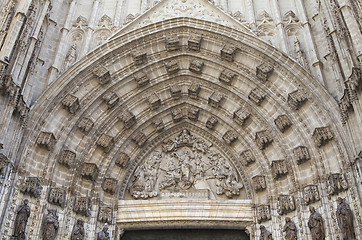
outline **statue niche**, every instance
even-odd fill
[[[212,144],[208,143],[204,140],[194,136],[187,130],[183,130],[180,134],[175,137],[165,140],[162,146],[157,149],[139,166],[135,170],[129,190],[132,197],[136,199],[146,199],[154,197],[165,198],[175,197],[192,198],[215,199],[224,196],[228,198],[232,198],[239,195],[243,185],[239,178],[238,174],[232,165],[215,149],[213,149]]]

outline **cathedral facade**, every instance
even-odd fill
[[[357,0],[59,0],[0,0],[0,240],[14,239],[121,239],[130,231],[147,229],[241,229],[252,239],[359,239],[362,234],[362,27],[362,2]]]

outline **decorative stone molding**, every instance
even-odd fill
[[[165,46],[167,51],[175,51],[180,49],[180,44],[179,39],[177,35],[167,35],[165,39]]]
[[[296,90],[288,94],[288,98],[287,102],[290,107],[294,110],[298,110],[300,108],[306,103],[307,99],[305,95],[302,91],[298,90]]]
[[[112,108],[119,102],[119,98],[117,94],[111,91],[107,92],[107,93],[103,95],[102,99],[104,100],[110,110]]]
[[[261,192],[265,190],[266,188],[266,183],[265,176],[259,175],[257,175],[252,178],[254,189],[257,192]]]
[[[120,114],[119,119],[124,122],[124,127],[127,129],[129,129],[136,124],[136,118],[134,114],[128,110],[126,110],[121,113],[123,114]]]
[[[245,124],[246,120],[250,118],[251,114],[250,110],[248,108],[244,107],[239,109],[235,112],[234,111],[233,118],[239,125],[243,126]]]
[[[259,224],[266,221],[271,220],[271,215],[270,206],[268,205],[261,205],[257,207],[256,206],[256,210],[257,220]]]
[[[147,138],[145,134],[143,132],[139,131],[133,136],[132,137],[132,141],[134,141],[137,145],[139,147],[143,147],[145,144],[147,140]]]
[[[83,197],[77,196],[79,197],[75,197],[73,208],[73,211],[76,213],[87,217],[90,216],[91,212],[91,203],[89,198],[87,197]]]
[[[310,156],[308,148],[304,146],[299,146],[295,148],[294,147],[293,152],[295,157],[298,165],[299,165],[309,160],[310,160]]]
[[[273,142],[273,139],[270,134],[267,130],[262,130],[264,131],[257,132],[255,136],[255,139],[256,143],[260,150],[263,150]]]
[[[245,166],[247,166],[255,162],[255,158],[252,152],[250,151],[252,150],[246,150],[242,152],[241,152],[240,156],[242,165]]]
[[[295,203],[294,196],[290,195],[279,195],[277,204],[278,206],[277,211],[279,215],[283,215],[293,211],[297,208],[296,207]]]
[[[218,123],[218,119],[215,117],[213,116],[209,118],[206,122],[206,127],[211,130],[214,130],[216,126]]]
[[[231,146],[238,138],[238,137],[234,131],[233,130],[229,130],[223,135],[223,139],[227,144]]]
[[[194,73],[201,74],[202,72],[202,70],[204,66],[204,62],[197,59],[195,59],[191,61],[189,66],[189,70]]]
[[[166,67],[167,72],[169,75],[177,73],[180,69],[178,63],[179,62],[175,59],[173,59],[168,61],[167,61],[163,64],[165,64],[165,69]]]
[[[81,176],[86,179],[93,181],[95,181],[97,179],[99,170],[98,169],[97,165],[93,163],[84,163],[81,172]]]
[[[192,34],[191,34],[188,40],[188,47],[190,50],[199,51],[200,51],[201,48],[202,38],[200,35]]]
[[[173,121],[176,123],[176,122],[180,122],[183,118],[183,113],[181,108],[175,108],[177,109],[172,109],[171,112]]]
[[[265,82],[267,81],[274,70],[274,67],[270,64],[265,62],[256,67],[256,74],[257,78],[263,82]]]
[[[232,81],[237,77],[237,74],[229,70],[226,69],[220,73],[219,80],[220,81],[228,85],[231,85]]]
[[[58,163],[67,167],[70,168],[72,167],[75,161],[76,155],[76,153],[72,151],[68,150],[63,150],[59,158]]]
[[[336,173],[330,173],[328,177],[328,194],[331,195],[335,195],[339,193],[340,192],[346,191],[348,188],[348,184],[344,174]]]
[[[159,96],[155,93],[153,93],[149,98],[148,100],[150,104],[152,110],[154,110],[158,109],[161,105],[161,100]]]
[[[201,89],[199,84],[193,83],[193,85],[192,83],[188,89],[188,93],[189,97],[193,99],[197,99],[198,97],[198,93],[199,95],[200,89]]]
[[[130,158],[126,153],[122,152],[119,155],[119,156],[116,161],[115,164],[120,167],[123,168],[127,165],[130,159]]]
[[[141,49],[137,49],[135,50],[134,50],[132,54],[133,56],[134,64],[137,65],[141,65],[147,62],[147,54],[145,50]]]
[[[104,191],[113,195],[115,193],[117,185],[117,180],[112,178],[105,178],[103,182],[103,189]]]
[[[98,82],[102,85],[104,85],[110,82],[111,80],[111,75],[109,71],[106,67],[101,66],[94,70],[93,73],[97,78]]]
[[[63,99],[62,104],[63,108],[67,110],[69,113],[74,114],[78,111],[80,107],[80,103],[78,98],[70,94],[69,94]]]
[[[0,153],[0,176],[4,176],[6,172],[6,170],[9,164],[9,161],[7,157],[2,153]]]
[[[173,84],[175,85],[171,85],[170,88],[171,96],[175,99],[180,99],[182,95],[181,89],[182,90],[181,86],[177,84]]]
[[[148,83],[149,85],[150,80],[146,73],[142,71],[137,73],[134,76],[134,80],[136,81],[139,88],[147,85]]]
[[[208,100],[208,104],[212,106],[213,107],[217,108],[220,107],[221,104],[224,98],[224,95],[221,93],[217,91],[213,91],[211,95],[209,96]]]
[[[164,123],[162,119],[158,118],[156,119],[154,119],[152,123],[153,123],[153,125],[158,132],[161,132],[164,128]]]
[[[221,59],[229,62],[233,62],[236,53],[237,47],[233,45],[229,44],[225,44],[221,50],[220,52],[221,56]]]
[[[192,121],[197,121],[198,119],[200,110],[198,108],[192,107],[190,108],[188,108],[187,111],[187,117]]]
[[[327,127],[323,127],[317,128],[315,129],[312,136],[313,136],[314,141],[317,147],[320,147],[326,144],[333,139],[334,136],[329,126],[325,126]]]
[[[112,224],[112,219],[113,211],[111,207],[101,206],[100,208],[99,206],[98,221],[105,223]]]
[[[274,160],[276,161],[272,161],[271,167],[272,173],[274,179],[278,179],[288,174],[288,169],[287,165],[286,160]]]
[[[303,199],[305,204],[307,205],[311,204],[320,200],[320,197],[317,185],[308,185],[303,188]]]
[[[50,188],[48,199],[48,202],[59,206],[63,208],[65,207],[66,199],[66,192],[64,188]]]
[[[40,182],[39,178],[35,177],[27,177],[24,182],[20,185],[20,192],[30,195],[36,198],[39,198],[41,194],[42,188],[43,188]]]
[[[285,115],[281,115],[277,117],[274,121],[274,122],[276,126],[279,130],[279,131],[283,133],[287,130],[292,126],[292,124],[289,118]]]
[[[248,98],[257,105],[260,106],[261,104],[264,100],[266,96],[266,95],[261,89],[257,88],[254,89],[249,93]]]
[[[49,132],[41,132],[38,137],[36,142],[38,145],[39,146],[48,150],[49,151],[51,151],[54,147],[56,140],[56,139],[53,133]]]
[[[88,134],[90,132],[94,125],[94,122],[89,118],[82,118],[80,122],[78,123],[78,127],[83,133]]]
[[[114,141],[113,137],[105,134],[102,134],[100,138],[97,140],[96,144],[104,150],[104,152],[108,153],[113,147],[114,145]]]

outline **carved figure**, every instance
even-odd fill
[[[73,44],[69,50],[64,61],[62,71],[63,72],[67,69],[76,61],[77,55],[77,45],[78,44],[74,43]]]
[[[324,240],[325,238],[325,236],[323,224],[323,219],[321,215],[315,211],[315,208],[311,206],[309,209],[311,214],[308,221],[308,226],[311,232],[312,238],[314,240]]]
[[[353,223],[353,215],[352,211],[349,206],[345,201],[345,199],[339,197],[337,201],[338,201],[338,204],[336,213],[338,224],[342,233],[343,237],[343,240],[352,240],[356,239],[355,236],[354,228]]]
[[[84,240],[85,238],[84,223],[83,219],[79,218],[76,223],[74,227],[73,228],[71,236],[71,240]]]
[[[59,224],[57,212],[56,208],[51,208],[53,209],[48,209],[48,213],[43,222],[43,229],[42,236],[43,240],[52,240],[56,238],[57,233],[59,226]]]
[[[30,208],[28,204],[29,203],[28,199],[25,199],[22,204],[22,205],[19,206],[17,210],[17,215],[15,220],[14,227],[13,238],[14,236],[16,240],[25,240],[25,232],[29,216],[30,216]]]
[[[264,225],[261,225],[260,228],[261,233],[260,234],[260,240],[272,240],[273,238],[272,239],[272,234],[266,229]]]
[[[108,231],[108,227],[106,226],[104,226],[102,230],[103,231],[100,231],[97,235],[97,240],[108,240],[110,239]]]
[[[288,216],[287,218],[286,216],[285,221],[286,222],[283,228],[283,232],[286,232],[285,239],[288,240],[297,240],[297,229],[295,224]]]

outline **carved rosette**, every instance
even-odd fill
[[[39,178],[35,177],[27,177],[23,183],[21,183],[20,188],[20,192],[30,195],[36,198],[39,198],[41,194],[42,188],[43,188],[40,182]]]
[[[320,200],[320,197],[317,185],[308,185],[303,188],[303,199],[305,204],[307,205],[311,204]]]
[[[265,82],[267,81],[274,70],[274,67],[270,64],[265,62],[260,65],[256,67],[256,74],[257,78],[263,82]]]
[[[248,108],[244,107],[242,108],[241,108],[235,112],[234,111],[233,118],[239,125],[243,126],[247,120],[248,119],[250,118],[251,114],[250,110]]]
[[[264,130],[256,133],[255,138],[256,143],[260,150],[263,150],[273,142],[273,138],[272,137],[268,131]]]
[[[200,51],[202,39],[203,38],[199,35],[194,34],[190,35],[190,36],[188,40],[188,48],[191,50],[196,51]]]
[[[348,188],[348,184],[344,174],[336,173],[330,173],[328,177],[328,194],[330,195],[334,195],[347,190]]]
[[[106,134],[102,134],[98,140],[97,140],[96,144],[104,150],[104,152],[108,153],[113,147],[114,145],[114,141],[113,137]]]
[[[78,111],[80,107],[80,103],[78,98],[70,94],[69,94],[63,99],[62,104],[63,108],[67,110],[70,114],[74,114]]]
[[[113,211],[111,207],[103,206],[102,205],[99,209],[98,216],[98,221],[103,222],[101,223],[106,223],[110,224],[112,223],[112,219]]]
[[[90,216],[91,212],[91,203],[89,198],[87,197],[83,197],[77,196],[79,197],[75,197],[73,208],[73,211],[76,213],[87,217]]]
[[[237,77],[237,74],[229,70],[226,69],[220,73],[219,80],[224,83],[228,85],[231,85],[232,81]]]
[[[64,208],[66,200],[66,193],[65,189],[61,188],[51,188],[49,192],[48,201],[48,202],[59,206],[63,208]]]
[[[206,123],[206,127],[211,130],[214,130],[218,122],[218,119],[215,117],[213,116],[209,118]]]
[[[266,188],[266,183],[265,176],[259,175],[252,177],[252,179],[254,188],[256,192],[260,192],[265,190]]]
[[[270,206],[268,205],[261,205],[257,207],[256,208],[256,213],[257,219],[259,224],[266,221],[271,220],[271,215]]]
[[[63,165],[69,168],[71,168],[73,165],[76,157],[76,153],[72,151],[68,150],[63,150],[63,151],[59,158],[58,162]]]
[[[233,62],[236,53],[237,47],[233,45],[229,44],[225,44],[221,50],[220,52],[221,56],[221,59],[229,62]]]
[[[286,214],[295,210],[296,208],[294,197],[295,196],[289,195],[279,195],[278,200],[278,204],[277,202],[278,208],[278,210],[277,210],[280,215],[282,215]]]
[[[320,147],[326,144],[333,139],[334,135],[329,127],[327,126],[328,127],[323,127],[317,128],[315,129],[312,136],[313,136],[314,141],[316,145],[316,146]]]
[[[38,137],[36,143],[37,141],[38,146],[42,147],[48,150],[49,151],[51,151],[54,147],[56,140],[56,139],[53,133],[49,132],[41,132]]]
[[[213,93],[209,96],[208,100],[208,104],[212,106],[213,107],[217,108],[220,107],[221,104],[223,99],[224,99],[224,95],[221,93],[217,91],[213,91]]]
[[[130,158],[126,153],[122,152],[119,155],[119,156],[116,161],[115,164],[122,168],[124,168],[128,163],[130,159]]]
[[[111,75],[109,71],[106,67],[101,66],[93,71],[93,73],[96,77],[99,83],[102,85],[106,84],[111,81]]]
[[[198,97],[198,93],[199,95],[200,89],[201,89],[199,84],[193,83],[193,85],[192,83],[188,89],[188,93],[189,97],[193,99],[197,99]]]

